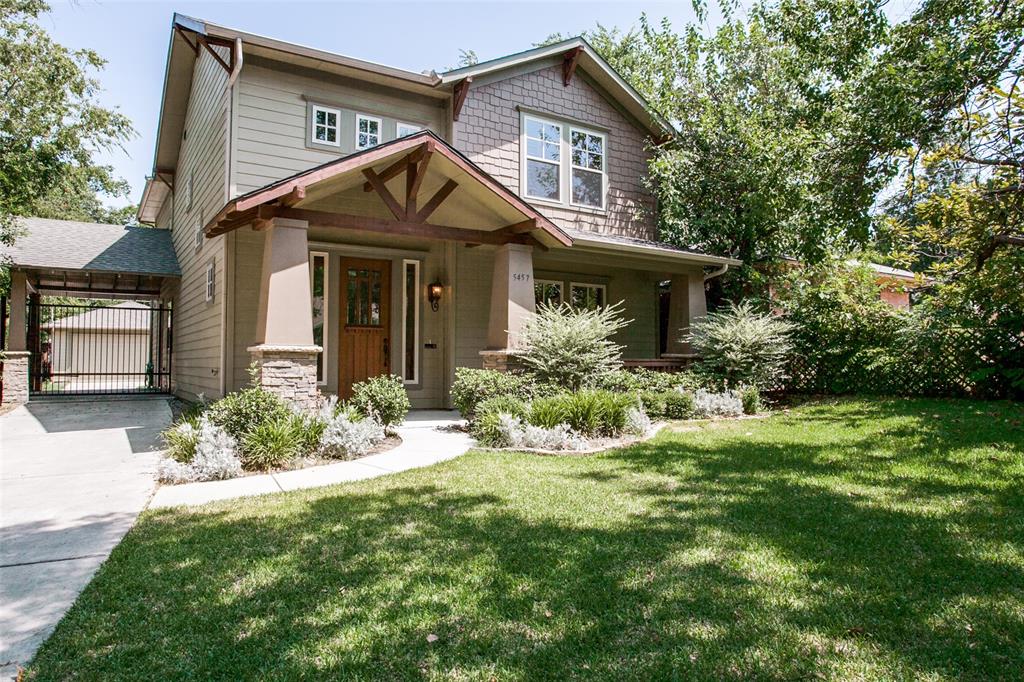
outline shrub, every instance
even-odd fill
[[[727,391],[720,393],[714,393],[700,388],[693,397],[695,414],[700,418],[721,417],[736,417],[743,414],[743,405],[739,393],[735,391]]]
[[[643,436],[647,434],[652,428],[652,421],[644,411],[637,407],[630,407],[626,413],[626,422],[624,432],[632,435]]]
[[[158,467],[158,479],[164,482],[177,483],[233,478],[242,474],[242,464],[236,454],[236,443],[226,430],[204,417],[199,421],[198,434],[194,457],[188,464],[169,458],[162,459]]]
[[[477,406],[487,399],[502,396],[517,398],[524,401],[531,399],[534,393],[531,387],[531,377],[520,373],[511,373],[461,367],[456,369],[454,382],[451,391],[453,403],[463,418],[470,420],[474,419]]]
[[[279,467],[302,453],[305,442],[302,430],[303,420],[295,415],[290,415],[284,418],[268,421],[258,425],[245,436],[242,442],[241,455],[243,467],[247,470],[263,470]]]
[[[549,428],[524,423],[519,419],[510,415],[500,415],[500,426],[503,436],[503,442],[512,447],[528,448],[550,450],[579,450],[586,444],[568,425],[562,423]]]
[[[187,464],[193,460],[199,439],[199,431],[200,419],[197,415],[185,418],[164,431],[161,436],[165,446],[164,455],[180,463]]]
[[[238,442],[244,440],[245,436],[255,430],[261,424],[288,419],[292,411],[281,398],[261,388],[251,387],[228,395],[209,406],[204,414],[212,423],[225,429],[230,436]]]
[[[767,388],[774,388],[782,378],[792,347],[789,336],[793,326],[771,314],[758,313],[749,302],[745,302],[738,305],[730,304],[725,310],[713,313],[694,323],[688,339],[703,360],[698,366],[699,371],[715,382],[727,386],[746,384]]]
[[[396,375],[382,375],[368,379],[353,386],[353,396],[350,402],[362,415],[376,419],[388,432],[403,421],[411,406],[401,377]]]
[[[660,372],[641,367],[632,369],[621,369],[607,374],[601,379],[599,387],[606,390],[622,393],[655,392],[659,393],[682,387],[694,389],[696,380],[691,372]]]
[[[665,416],[666,406],[666,392],[645,391],[639,394],[640,400],[643,410],[647,416],[653,419],[661,418]]]
[[[383,441],[386,434],[383,426],[372,417],[352,421],[345,410],[340,410],[327,423],[320,441],[320,451],[326,456],[339,459],[352,459],[366,454],[376,445]]]
[[[749,415],[759,413],[763,406],[759,389],[755,386],[744,386],[739,391],[742,404],[743,412]]]
[[[664,416],[669,419],[687,419],[693,417],[695,410],[695,403],[693,394],[677,391],[669,391],[663,394],[663,398],[665,402],[665,411]]]
[[[501,447],[507,445],[501,425],[501,415],[507,415],[522,419],[526,416],[528,409],[524,402],[512,396],[499,396],[490,398],[478,404],[475,417],[471,427],[471,434],[480,444],[493,447]]]
[[[522,346],[519,359],[542,382],[549,382],[574,392],[585,386],[597,386],[607,374],[621,368],[621,346],[611,340],[612,335],[629,323],[621,317],[621,304],[591,310],[541,304],[537,313],[529,318],[522,329],[520,339]]]

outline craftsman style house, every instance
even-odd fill
[[[523,321],[539,300],[591,307],[621,301],[631,324],[619,337],[631,362],[674,363],[687,352],[675,332],[705,313],[704,281],[737,261],[657,244],[654,200],[643,184],[650,146],[674,132],[583,39],[574,39],[440,74],[409,72],[250,34],[177,15],[173,21],[154,162],[139,211],[139,220],[170,232],[181,273],[162,293],[174,309],[173,388],[179,395],[216,397],[247,384],[251,362],[260,364],[262,384],[302,404],[320,392],[348,395],[354,382],[385,372],[403,376],[414,407],[444,407],[456,366],[505,367]]]

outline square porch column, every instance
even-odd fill
[[[316,359],[322,348],[313,343],[313,323],[308,256],[307,221],[273,218],[264,230],[264,247],[261,273],[256,338],[257,343],[248,349],[259,369],[259,383],[265,389],[302,408],[313,408],[319,399],[316,375]]]
[[[484,368],[505,371],[509,368],[509,359],[519,347],[519,334],[525,322],[535,311],[535,301],[532,252],[532,246],[520,244],[504,244],[496,250],[493,270],[487,348],[480,352]]]
[[[682,339],[690,333],[690,325],[707,315],[703,271],[688,273],[674,273],[671,278],[668,323],[668,336],[666,346],[666,355],[681,355],[693,353],[691,345]]]
[[[27,302],[28,294],[27,277],[25,272],[12,270],[10,274],[11,279],[10,292],[10,304],[11,308],[7,331],[7,349],[4,355],[3,382],[3,403],[23,403],[29,400],[29,370],[30,354],[27,343]]]

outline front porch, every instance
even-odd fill
[[[601,306],[622,300],[629,325],[618,337],[631,361],[676,365],[688,351],[671,332],[666,347],[658,330],[682,328],[705,313],[703,291],[704,267],[724,261],[632,240],[628,243],[558,227],[432,134],[425,132],[335,161],[234,200],[206,226],[207,235],[228,235],[228,390],[240,388],[248,381],[247,367],[256,360],[262,385],[304,405],[319,392],[347,397],[354,383],[385,372],[402,376],[414,408],[445,408],[456,367],[504,366],[504,359],[516,349],[519,329],[539,300]],[[669,306],[662,305],[661,288],[672,282]]]

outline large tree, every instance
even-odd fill
[[[71,50],[55,42],[39,24],[37,18],[49,8],[42,0],[0,0],[0,241],[10,244],[15,234],[15,216],[45,212],[61,205],[81,210],[80,198],[89,193],[126,194],[127,186],[115,177],[111,168],[96,164],[93,157],[98,151],[118,147],[134,133],[126,116],[100,105],[97,97],[99,85],[92,73],[104,66],[104,60],[91,50]],[[86,217],[81,212],[73,217]]]

